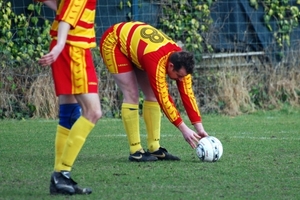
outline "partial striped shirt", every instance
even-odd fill
[[[50,35],[55,39],[57,38],[59,21],[63,21],[70,24],[71,28],[68,34],[66,43],[67,43],[73,46],[80,47],[85,49],[94,47],[96,46],[94,25],[96,9],[96,0],[59,0],[58,3],[58,9],[56,13],[56,16],[51,28]]]

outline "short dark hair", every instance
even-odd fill
[[[174,70],[177,71],[179,71],[183,66],[188,74],[192,74],[194,69],[195,62],[194,61],[194,55],[190,52],[184,51],[180,51],[178,52],[174,52],[170,55],[169,60],[174,66]]]

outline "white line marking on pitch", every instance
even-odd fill
[[[300,140],[300,138],[290,137],[291,138],[285,137],[262,137],[244,136],[225,136],[228,137],[230,140],[230,138],[241,139],[245,139],[262,140]],[[99,134],[95,135],[93,134],[88,137],[95,137],[93,138],[102,137],[127,137],[126,134],[113,134],[109,135],[105,134]],[[180,135],[173,134],[175,135],[168,134],[164,134],[166,135],[161,135],[161,137],[183,137]],[[146,137],[146,134],[141,134],[141,137]]]
[[[100,133],[96,135],[93,134],[93,133],[88,137],[127,137],[127,135],[125,134],[117,134],[105,135]],[[167,135],[165,134],[160,136],[163,137],[181,137],[183,136],[179,135],[173,134],[175,135],[167,134]],[[140,134],[141,137],[145,137],[148,135],[144,134]]]
[[[250,137],[246,136],[231,136],[231,138],[243,139],[247,139],[262,140],[300,140],[300,138],[296,138],[292,137],[289,138],[285,137],[275,137],[277,136],[273,137],[255,137],[251,136],[253,137],[249,136]],[[230,139],[230,136],[229,137]]]

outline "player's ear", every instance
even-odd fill
[[[169,71],[173,71],[174,69],[174,64],[172,62],[168,62],[167,67]]]

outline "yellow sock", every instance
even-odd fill
[[[130,152],[131,154],[143,148],[142,147],[140,141],[139,122],[139,112],[138,105],[134,104],[123,103],[121,108],[122,118],[123,123],[128,139],[128,140],[130,147]]]
[[[161,115],[161,110],[159,104],[156,102],[144,101],[143,106],[143,117],[146,125],[147,135],[147,142],[148,150],[151,152],[156,151],[160,146],[159,142],[160,138]]]
[[[68,139],[67,139],[61,159],[61,163],[59,167],[59,171],[63,170],[70,171],[83,145],[84,144],[87,137],[95,125],[88,120],[82,116],[73,124],[73,125],[70,131]]]
[[[64,148],[65,145],[69,134],[70,130],[62,126],[58,125],[57,128],[56,136],[55,141],[55,159],[54,170],[56,171],[60,171],[59,169],[60,161],[61,163],[61,158]]]

